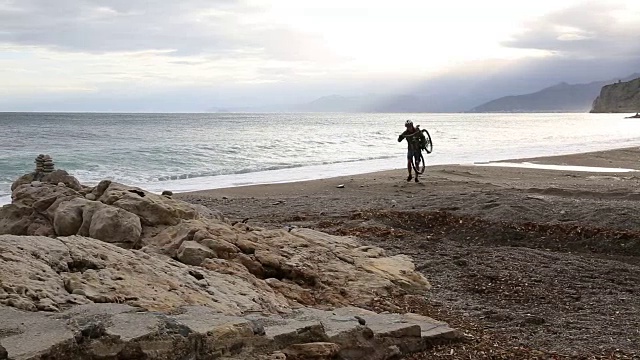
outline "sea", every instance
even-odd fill
[[[0,113],[0,205],[10,203],[10,184],[20,176],[35,169],[34,159],[40,154],[50,154],[57,169],[64,169],[87,185],[95,185],[104,178],[156,192],[167,190],[179,192],[257,184],[289,182],[404,168],[406,163],[406,144],[396,141],[408,118],[430,132],[433,143],[433,152],[425,157],[427,165],[466,164],[529,157],[555,155],[602,150],[640,145],[640,120],[624,118],[623,114],[547,113],[474,114],[470,113],[433,114],[261,113],[135,113]]]

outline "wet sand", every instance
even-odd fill
[[[357,236],[362,242],[381,246],[391,253],[403,253],[412,256],[418,269],[430,279],[434,288],[427,298],[381,299],[370,308],[417,311],[445,321],[469,334],[469,342],[438,347],[430,352],[416,355],[414,359],[446,357],[450,359],[501,358],[591,358],[597,356],[629,358],[640,355],[640,202],[640,147],[552,157],[508,160],[538,164],[635,169],[639,172],[595,172],[467,165],[447,165],[428,167],[420,183],[406,182],[406,169],[285,184],[261,185],[175,194],[177,198],[219,209],[232,221],[242,221],[265,227],[304,226],[336,234]]]

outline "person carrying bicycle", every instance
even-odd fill
[[[411,120],[407,120],[405,123],[406,130],[398,136],[398,142],[400,142],[404,139],[406,139],[408,144],[407,161],[408,176],[406,181],[411,181],[413,177],[412,174],[412,160],[418,169],[420,162],[420,155],[421,149],[426,141],[424,136],[417,125],[415,128]],[[419,182],[417,169],[416,169],[415,178],[415,183]]]

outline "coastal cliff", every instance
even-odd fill
[[[635,79],[630,81],[617,83],[604,86],[601,91],[599,96],[594,100],[591,113],[635,113],[640,111],[640,78]]]

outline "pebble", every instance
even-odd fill
[[[343,188],[346,186],[343,184],[341,184],[336,187],[338,188]]]

